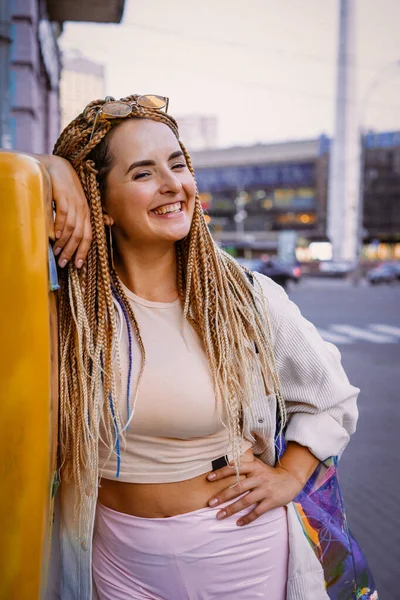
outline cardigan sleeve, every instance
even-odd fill
[[[308,448],[321,462],[331,456],[341,455],[356,427],[358,412],[356,401],[360,390],[350,384],[342,366],[340,353],[335,346],[323,340],[314,326],[302,316],[300,310],[288,297],[284,290],[267,277],[256,274],[266,300],[271,323],[271,329],[275,358],[288,417],[285,440],[296,442]]]

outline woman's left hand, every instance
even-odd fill
[[[245,493],[246,495],[234,502],[217,513],[217,518],[222,519],[229,517],[242,510],[256,504],[255,508],[236,522],[238,526],[247,525],[268,511],[288,504],[298,495],[304,484],[292,474],[280,465],[273,468],[265,464],[260,459],[256,458],[250,462],[243,462],[240,468],[240,474],[247,477],[225,489],[209,501],[209,505],[214,507],[231,500]],[[232,466],[226,466],[208,475],[209,481],[217,481],[232,476],[233,472]]]

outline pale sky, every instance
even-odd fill
[[[122,23],[118,25],[67,23],[61,39],[61,48],[79,50],[82,55],[106,65],[106,94],[119,97],[137,93],[154,93],[169,96],[171,115],[205,114],[218,116],[218,143],[222,146],[314,137],[324,133],[331,134],[333,129],[337,39],[338,0],[153,0],[149,1],[125,0],[125,11]],[[387,74],[371,96],[367,107],[365,124],[373,130],[400,130],[400,66],[386,70],[387,66],[400,59],[400,0],[356,0],[357,72],[359,96],[363,97],[370,81],[384,69]]]

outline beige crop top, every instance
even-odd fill
[[[217,411],[211,375],[205,352],[197,334],[189,324],[185,329],[185,338],[182,333],[182,309],[179,300],[170,303],[153,302],[140,298],[124,287],[138,322],[146,353],[146,364],[140,385],[133,416],[125,433],[126,446],[121,445],[120,473],[117,479],[117,457],[115,451],[107,461],[109,450],[102,442],[99,446],[99,466],[102,477],[125,482],[148,483],[178,482],[192,478],[212,470],[211,461],[225,455],[231,457],[228,431],[220,421]],[[120,344],[123,391],[127,389],[129,359],[128,332],[125,319],[122,319],[122,335]],[[133,367],[131,381],[130,409],[132,410],[141,360],[140,351],[137,342],[133,338]],[[122,394],[120,410],[124,424],[127,418],[126,394]],[[251,442],[244,440],[242,446],[243,452],[251,447]]]

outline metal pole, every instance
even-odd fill
[[[358,285],[362,278],[361,258],[363,242],[363,233],[364,229],[363,224],[364,190],[364,181],[365,153],[366,151],[364,145],[364,132],[362,126],[359,129],[359,163],[360,167],[359,176],[359,184],[357,208],[357,223],[356,246],[356,265],[352,275],[352,281],[354,286]]]
[[[356,118],[355,51],[355,0],[340,0],[336,95],[335,118],[334,133],[330,155],[328,197],[328,235],[332,244],[333,256],[335,260],[355,261],[356,243],[357,216],[356,209],[358,193],[359,159],[357,122]]]

